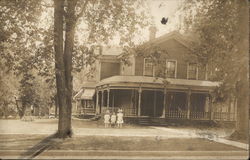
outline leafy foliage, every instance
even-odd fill
[[[208,64],[210,74],[209,79],[223,82],[221,86],[217,89],[216,93],[220,100],[225,100],[229,97],[235,96],[238,94],[235,92],[237,80],[238,82],[241,75],[246,75],[247,65],[247,55],[243,49],[247,47],[247,41],[246,37],[247,33],[241,30],[240,28],[244,27],[245,23],[242,17],[244,12],[242,9],[246,3],[244,1],[227,0],[229,1],[213,0],[194,0],[190,1],[185,1],[185,2],[181,9],[184,13],[185,17],[184,25],[185,31],[198,36],[198,37],[193,43],[193,54],[197,57],[202,66]]]

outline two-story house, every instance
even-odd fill
[[[88,87],[86,93],[92,92],[87,96],[83,93],[79,93],[76,97],[80,95],[85,96],[93,103],[92,113],[99,114],[104,113],[107,109],[115,111],[119,108],[122,108],[124,112],[124,116],[133,119],[138,119],[148,117],[164,120],[171,119],[212,120],[220,117],[213,107],[211,92],[219,85],[219,82],[208,81],[207,66],[201,66],[194,60],[190,61],[191,50],[187,41],[179,32],[172,32],[155,39],[151,34],[151,40],[142,45],[149,46],[158,46],[167,51],[168,57],[165,63],[166,78],[157,77],[156,72],[157,68],[148,57],[140,55],[131,55],[129,58],[131,65],[124,65],[119,58],[122,55],[100,55],[96,63],[96,81],[90,90]],[[234,120],[229,114],[229,120]]]

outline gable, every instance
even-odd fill
[[[157,46],[160,46],[158,47],[164,50],[166,50],[167,53],[169,58],[171,59],[171,58],[180,60],[180,59],[184,60],[185,58],[191,54],[191,50],[185,46],[179,41],[174,38],[172,38],[165,41],[161,41],[163,42],[157,44]]]

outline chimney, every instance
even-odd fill
[[[149,40],[152,40],[156,38],[156,36],[157,28],[155,26],[151,26],[150,28],[149,26]]]

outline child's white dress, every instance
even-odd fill
[[[104,117],[104,123],[110,123],[110,115],[109,114],[105,114]]]
[[[111,124],[115,124],[116,120],[116,115],[112,114],[114,115],[111,115]]]
[[[118,124],[122,124],[123,122],[123,113],[118,113],[117,116],[117,122]]]

